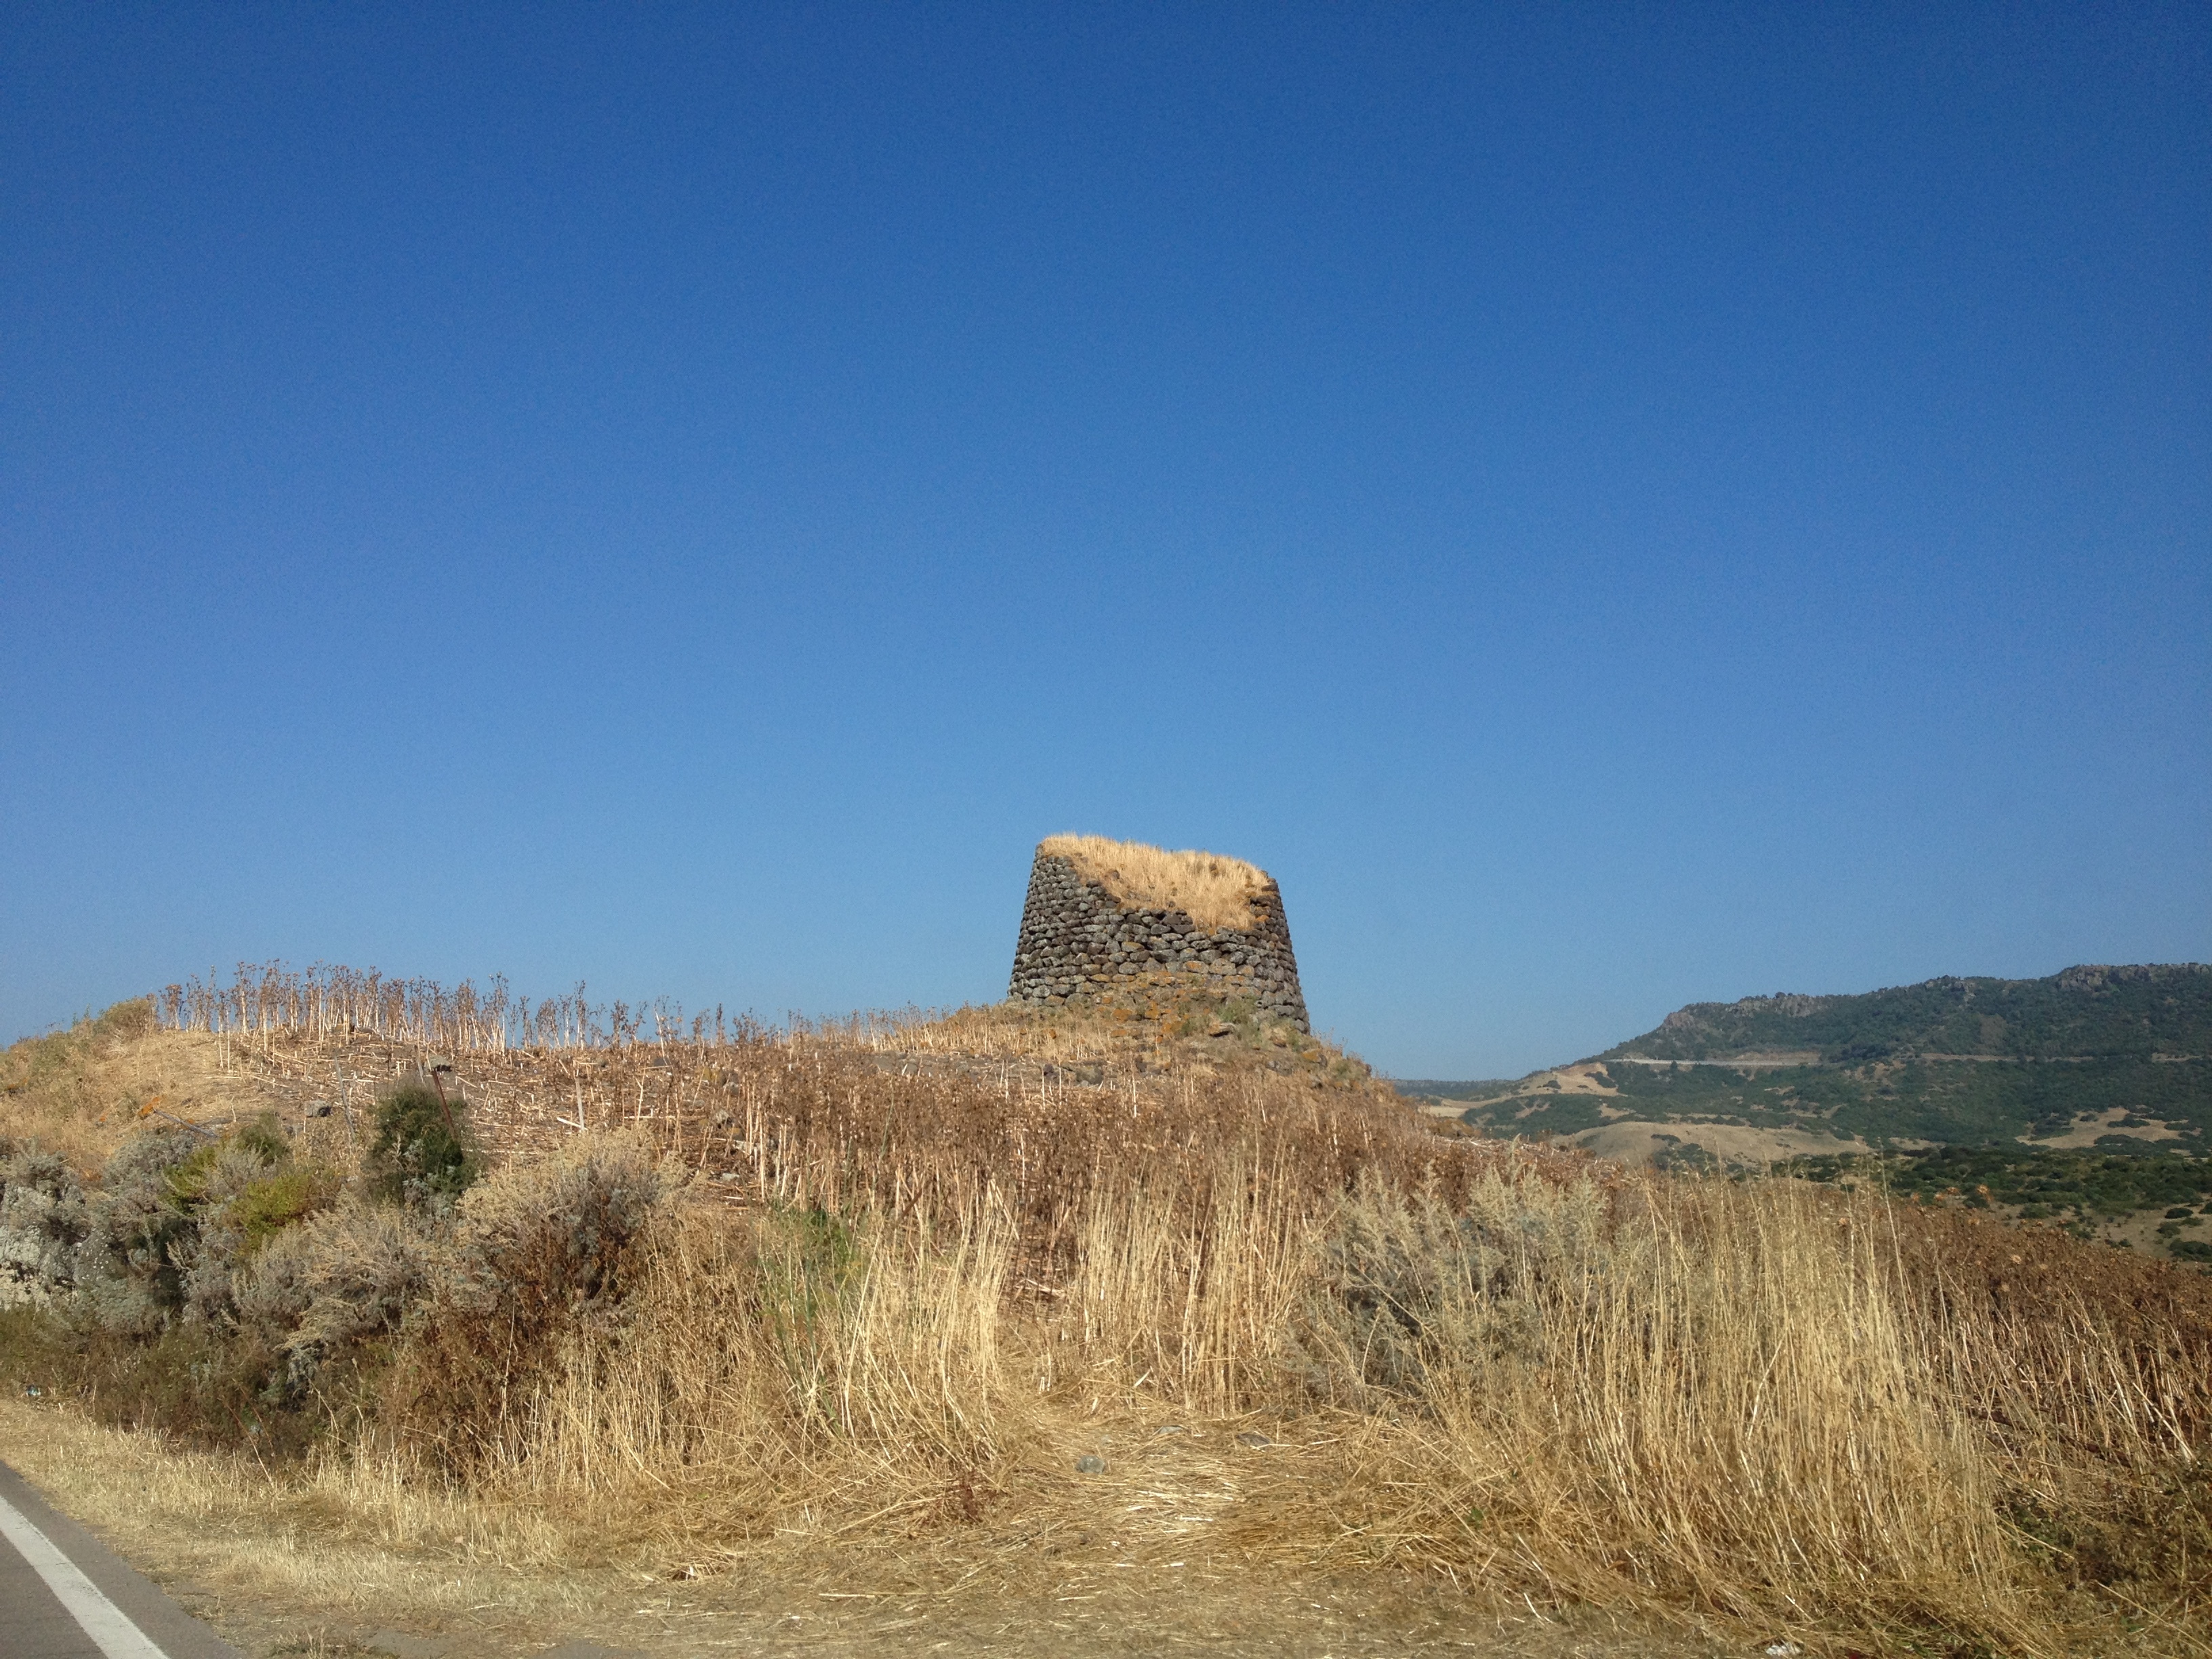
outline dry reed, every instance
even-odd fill
[[[1180,1504],[1247,1565],[1413,1567],[1500,1592],[1717,1619],[1733,1628],[1946,1631],[2027,1653],[2064,1651],[2051,1584],[2022,1545],[2014,1510],[2029,1492],[2066,1512],[2062,1486],[2160,1480],[2189,1450],[2144,1419],[2142,1381],[2110,1329],[2075,1328],[2063,1363],[2026,1364],[2002,1323],[1972,1316],[1912,1267],[1881,1203],[1775,1185],[1658,1182],[1620,1193],[1500,1162],[1454,1197],[1370,1175],[1328,1204],[1235,1162],[1216,1170],[1206,1204],[1138,1180],[1095,1189],[1065,1273],[1021,1284],[1015,1218],[993,1201],[931,1221],[878,1216],[842,1228],[802,1213],[668,1209],[623,1323],[575,1328],[474,1478],[486,1495],[566,1514],[602,1541],[627,1529],[659,1552],[727,1556],[806,1516],[808,1530],[929,1529],[984,1494],[1050,1510],[1072,1454],[1108,1425],[1126,1439],[1157,1425],[1265,1425],[1273,1462]],[[2002,1428],[1972,1375],[2006,1369]],[[2165,1380],[2203,1403],[2203,1375]]]

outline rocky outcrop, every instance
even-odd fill
[[[0,1310],[25,1305],[46,1305],[57,1293],[65,1293],[76,1287],[78,1251],[88,1231],[87,1197],[82,1184],[61,1158],[0,1144]]]

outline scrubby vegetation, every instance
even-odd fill
[[[1422,1572],[1475,1597],[1636,1608],[1719,1632],[1955,1651],[2192,1650],[2203,1642],[2212,1518],[2198,1461],[2212,1428],[2212,1279],[2068,1239],[1834,1185],[1644,1176],[1545,1148],[1435,1137],[1346,1056],[1261,1022],[1083,1020],[996,1010],[781,1031],[659,1022],[658,1041],[579,1006],[544,1019],[576,1042],[520,1042],[511,1022],[409,1027],[456,1004],[441,993],[392,1019],[224,1021],[233,1065],[279,1115],[133,1133],[94,1171],[17,1141],[0,1164],[0,1224],[17,1304],[0,1318],[0,1370],[69,1409],[252,1455],[255,1480],[293,1483],[371,1532],[404,1490],[467,1508],[478,1548],[526,1513],[534,1549],[720,1571],[786,1535],[987,1540],[1004,1552],[1109,1514],[1121,1554],[1173,1547],[1270,1570]],[[392,1086],[442,1055],[467,1103],[442,1152],[441,1103]],[[375,1075],[382,1097],[329,1103],[332,1079]],[[1173,1460],[1204,1446],[1206,1480],[1176,1485]]]
[[[2125,1152],[2069,1152],[2015,1146],[1942,1147],[1886,1156],[1844,1155],[1808,1157],[1789,1160],[1777,1172],[1812,1181],[1875,1186],[1907,1200],[1955,1200],[1970,1209],[2009,1206],[2024,1219],[2078,1222],[2116,1218],[2151,1209],[2166,1211],[2166,1219],[2186,1220],[2212,1201],[2212,1161],[2136,1144]]]
[[[416,1084],[392,1091],[380,1100],[376,1109],[375,1135],[364,1158],[363,1172],[369,1189],[382,1200],[419,1207],[450,1205],[474,1182],[480,1172],[480,1158],[465,1129],[465,1102],[449,1101],[435,1085]]]
[[[2014,1140],[2062,1143],[2125,1153],[2148,1139],[2203,1155],[2212,1145],[2212,967],[2182,964],[2075,969],[2034,981],[1947,978],[1855,996],[1777,995],[1682,1008],[1651,1031],[1587,1060],[1507,1083],[1413,1082],[1404,1091],[1440,1103],[1464,1101],[1464,1121],[1489,1133],[1524,1137],[1577,1135],[1613,1121],[1729,1127],[1841,1139],[1875,1148],[1933,1143],[1970,1146]]]
[[[1952,976],[1856,995],[1776,994],[1727,1004],[1693,1004],[1674,1013],[1659,1028],[1600,1055],[1685,1060],[1726,1058],[1747,1053],[1813,1051],[1830,1064],[1850,1064],[1903,1055],[1972,1055],[2033,1060],[2212,1054],[2212,964],[2080,966],[2035,981]]]

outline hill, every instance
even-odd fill
[[[1781,994],[1727,1004],[1692,1004],[1668,1016],[1656,1030],[1606,1051],[1600,1059],[1689,1060],[1816,1053],[1825,1064],[1850,1065],[1906,1056],[2022,1060],[2137,1059],[2212,1054],[2212,965],[2077,966],[2044,979],[2025,980],[1948,976],[1859,995],[1808,996]]]
[[[2212,966],[2081,966],[2033,981],[1951,976],[1857,995],[1774,995],[1683,1007],[1650,1031],[1589,1058],[1504,1084],[1401,1083],[1431,1110],[1495,1135],[1555,1137],[1610,1156],[1660,1163],[1752,1162],[1921,1152],[1937,1147],[2014,1148],[2061,1158],[2203,1157],[2212,1139]]]
[[[2212,1420],[2212,1277],[2041,1230],[1989,1227],[1962,1187],[2107,1206],[2142,1197],[2129,1178],[1965,1160],[1901,1204],[1837,1159],[1832,1182],[1686,1180],[1423,1122],[1351,1055],[1231,1001],[1146,1021],[1119,1009],[997,1007],[766,1026],[375,975],[270,967],[227,987],[189,983],[0,1053],[0,1455],[177,1581],[220,1584],[228,1635],[255,1652],[453,1652],[810,1650],[1298,1651],[1462,1651],[1497,1620],[1498,1653],[1607,1650],[2201,1654],[2202,1502],[2174,1471],[2197,1467]],[[2207,1188],[2162,1188],[2179,1241]],[[1553,1629],[1540,1648],[1502,1622],[1516,1606]],[[1572,1071],[1597,1090],[1619,1060]]]

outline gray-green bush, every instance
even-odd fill
[[[383,1200],[416,1207],[447,1208],[476,1182],[482,1171],[482,1158],[468,1127],[465,1099],[444,1097],[428,1085],[410,1085],[391,1091],[378,1102],[375,1133],[363,1165],[370,1192]]]

